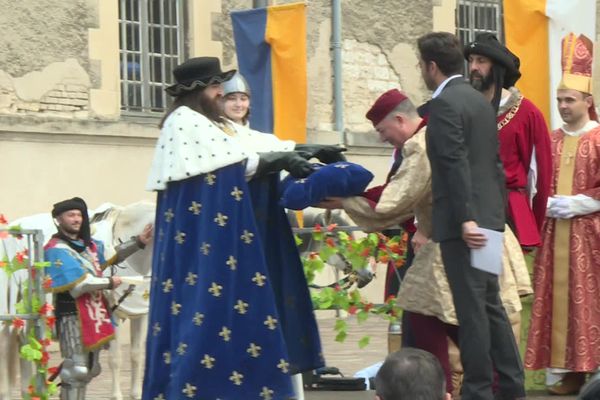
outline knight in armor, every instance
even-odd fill
[[[92,239],[86,203],[80,198],[76,197],[55,204],[52,213],[58,231],[44,247],[45,259],[51,264],[46,270],[51,279],[50,291],[54,293],[55,315],[57,319],[57,334],[63,359],[60,369],[61,387],[60,400],[85,400],[86,385],[95,377],[100,374],[99,351],[114,337],[115,331],[107,299],[102,290],[111,290],[122,284],[121,278],[117,276],[103,277],[102,270],[110,265],[117,264],[149,243],[153,234],[152,226],[148,224],[140,235],[118,246],[115,255],[106,261],[104,254],[104,244],[100,241]]]

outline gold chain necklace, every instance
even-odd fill
[[[517,100],[517,102],[509,111],[506,115],[501,121],[497,123],[497,130],[499,131],[511,121],[514,116],[515,116],[519,109],[522,101],[523,100],[523,96],[521,94]]]

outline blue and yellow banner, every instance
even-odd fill
[[[305,144],[306,138],[307,87],[306,60],[306,6],[303,2],[242,11],[236,11],[231,14],[239,71],[246,79],[251,89],[251,102],[250,125],[252,129],[264,132],[272,132],[282,139],[289,139]]]

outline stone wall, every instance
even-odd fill
[[[89,89],[99,85],[101,78],[99,73],[89,60],[88,29],[97,26],[97,5],[95,1],[87,0],[56,1],[52,0],[24,0],[17,2],[9,0],[0,0],[0,24],[3,28],[3,33],[0,37],[0,114],[25,115],[37,115],[84,119],[89,117]]]

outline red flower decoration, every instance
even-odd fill
[[[314,228],[314,232],[320,232],[318,233],[322,232],[322,226],[319,224],[315,224]]]
[[[39,312],[42,315],[50,314],[54,309],[54,308],[51,304],[47,303],[45,303],[40,307]]]
[[[59,367],[57,366],[53,367],[49,367],[47,370],[49,375],[55,375],[58,371]]]
[[[13,328],[17,329],[21,329],[24,327],[25,323],[25,321],[20,318],[17,317],[13,319],[12,324]]]
[[[54,328],[56,321],[56,317],[52,316],[48,316],[46,319],[46,323],[47,327],[51,329]]]
[[[52,342],[51,339],[47,338],[40,340],[40,344],[44,347],[47,347],[51,345]]]
[[[334,291],[336,292],[340,292],[341,290],[341,286],[338,284],[337,283],[334,287]]]
[[[6,225],[7,223],[8,225],[8,221],[5,217],[4,214],[1,214],[0,212],[0,224]]]
[[[333,238],[329,237],[330,238],[327,238],[325,242],[328,246],[333,248],[334,247],[336,246],[335,241],[334,242]]]
[[[50,276],[46,276],[44,279],[43,286],[43,288],[47,290],[51,288],[53,282]]]
[[[29,258],[28,257],[28,253],[27,250],[24,250],[20,252],[17,252],[15,256],[17,260],[19,263],[23,263],[25,259]]]
[[[365,312],[369,312],[374,306],[374,304],[372,303],[368,303],[366,304],[365,304],[363,309],[364,309]]]
[[[359,254],[363,257],[367,257],[369,256],[371,252],[369,248],[366,248]]]
[[[332,232],[336,227],[337,229],[338,224],[334,223],[327,225],[327,230],[328,232]]]
[[[359,308],[355,305],[351,305],[348,309],[348,313],[351,315],[353,315],[357,313],[358,309]]]
[[[42,354],[42,358],[40,359],[40,363],[43,365],[47,365],[48,361],[49,361],[50,357],[49,353],[47,351],[43,351]]]

